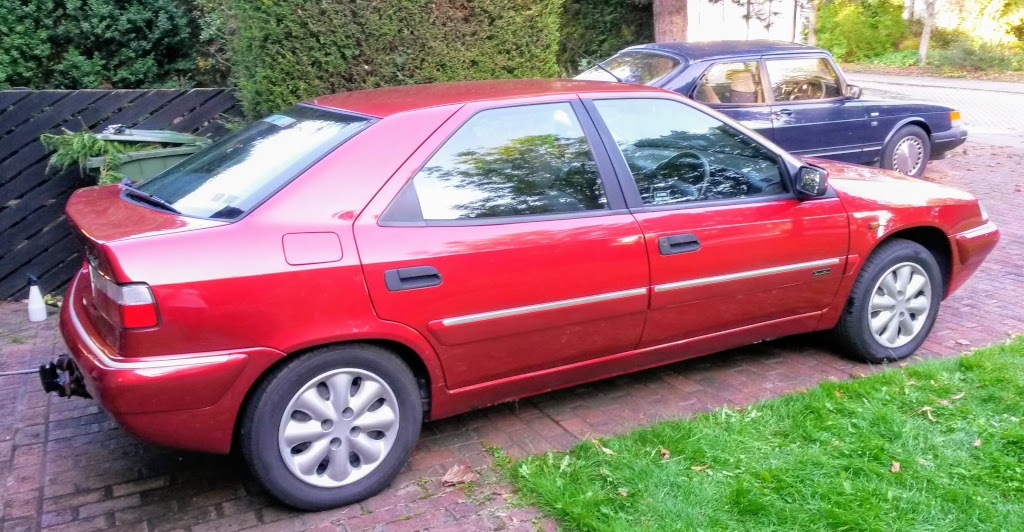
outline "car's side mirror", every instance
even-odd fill
[[[859,86],[851,85],[846,86],[846,96],[853,99],[860,99],[862,95],[862,90]]]
[[[794,187],[799,197],[807,198],[823,196],[827,190],[827,172],[823,169],[811,166],[801,166],[796,175]]]

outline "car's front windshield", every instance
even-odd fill
[[[648,85],[654,85],[676,69],[682,61],[674,57],[658,53],[636,50],[631,50],[619,53],[576,76],[575,79],[586,80],[612,81]]]
[[[183,215],[216,219],[236,219],[246,213],[328,153],[372,123],[369,118],[302,105],[298,105],[265,118],[229,135],[160,174],[140,184],[135,188],[164,201]]]

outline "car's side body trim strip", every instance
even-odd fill
[[[657,285],[653,287],[655,292],[662,292],[689,287],[736,280],[787,272],[810,268],[821,267],[839,264],[841,259],[833,258],[761,269],[738,272],[730,274],[721,275],[674,282]]]
[[[558,309],[593,303],[647,294],[648,288],[631,289],[576,298],[486,312],[443,319],[441,323],[445,326],[452,326],[542,311]]]

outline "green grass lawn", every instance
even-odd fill
[[[807,391],[759,403],[741,411],[721,410],[687,420],[662,423],[617,437],[582,443],[571,451],[529,457],[506,467],[525,502],[536,504],[568,530],[936,530],[1024,530],[1024,337],[1007,344],[986,348],[956,359],[923,362],[853,381],[829,382]]]

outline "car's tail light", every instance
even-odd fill
[[[158,325],[158,317],[157,306],[150,287],[144,283],[136,283],[118,284],[97,271],[95,267],[90,266],[90,276],[94,303],[99,311],[111,324],[124,329],[130,329],[154,327]]]
[[[950,112],[950,118],[952,127],[959,127],[960,125],[961,114],[959,110],[955,110]]]

